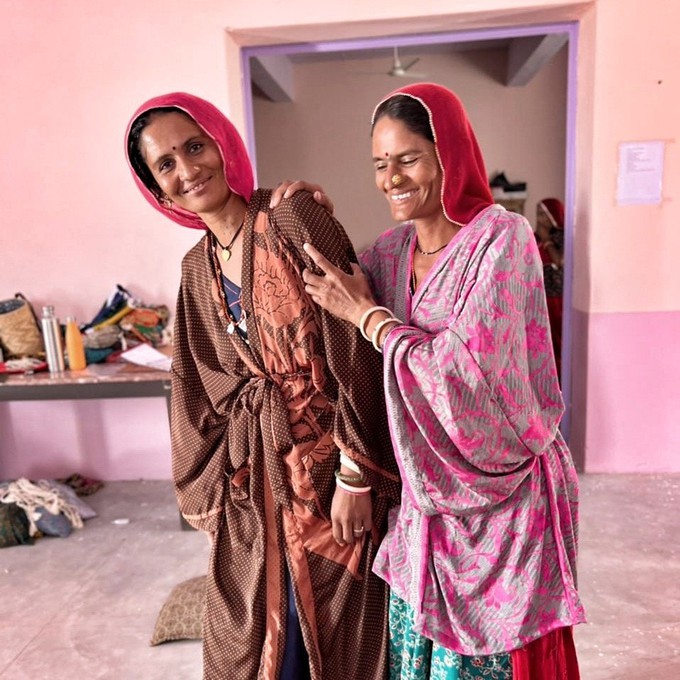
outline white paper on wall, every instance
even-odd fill
[[[646,204],[660,204],[662,199],[665,141],[647,141],[645,142],[627,142],[619,144],[619,157],[617,183],[617,205]]]

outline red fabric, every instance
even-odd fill
[[[542,247],[540,240],[536,240],[539,248],[539,252],[541,260],[544,265],[549,265],[552,263],[552,259],[549,254],[544,247]]]
[[[480,212],[494,202],[490,189],[485,166],[480,149],[464,108],[457,96],[445,87],[430,83],[418,83],[397,89],[384,98],[377,106],[396,95],[407,95],[419,101],[428,111],[439,162],[443,173],[442,202],[444,213],[450,221],[467,224]]]
[[[513,673],[513,680],[579,680],[580,676],[571,626],[556,630],[530,643],[524,647],[511,653]]]
[[[125,138],[125,151],[129,166],[138,187],[149,203],[166,216],[183,226],[206,230],[206,226],[199,216],[174,205],[171,209],[163,205],[144,185],[136,174],[128,156],[127,142],[132,124],[143,113],[155,108],[173,106],[187,113],[216,143],[222,156],[226,181],[231,191],[241,196],[248,202],[254,190],[254,179],[251,162],[244,144],[238,132],[231,122],[212,104],[196,96],[179,92],[153,97],[138,108],[127,127]]]
[[[548,215],[549,219],[552,218],[551,222],[554,228],[563,229],[564,227],[564,205],[558,198],[545,198],[540,203],[544,210]]]

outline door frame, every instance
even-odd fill
[[[559,427],[568,443],[571,430],[572,406],[572,368],[573,344],[572,340],[573,310],[573,259],[574,211],[576,192],[575,170],[576,166],[577,65],[579,21],[562,22],[431,33],[421,33],[315,42],[251,45],[240,47],[242,93],[245,119],[245,140],[256,173],[256,149],[252,95],[250,61],[251,57],[308,53],[329,53],[371,49],[482,41],[501,40],[559,33],[567,35],[567,56],[565,155],[565,232],[561,384],[566,409]]]

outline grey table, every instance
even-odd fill
[[[59,374],[51,374],[47,371],[29,374],[0,374],[0,401],[68,400],[146,397],[165,397],[169,406],[170,388],[170,374],[166,371],[139,366],[127,362],[106,364],[94,364],[81,371],[65,371]]]
[[[67,400],[154,397],[165,397],[170,416],[170,399],[171,383],[170,374],[166,371],[140,366],[126,362],[105,364],[94,364],[81,371],[65,371],[59,374],[51,374],[47,371],[27,374],[0,374],[0,402],[20,401]],[[191,528],[180,515],[180,523],[183,530]]]

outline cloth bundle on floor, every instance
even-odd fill
[[[14,503],[24,511],[29,523],[29,536],[34,536],[40,532],[60,536],[69,534],[64,531],[66,525],[54,526],[50,520],[49,515],[56,517],[63,515],[72,528],[82,528],[83,521],[76,507],[67,501],[59,491],[51,486],[47,480],[39,480],[36,484],[25,478],[21,478],[0,487],[0,503]]]
[[[15,503],[0,503],[0,548],[8,547],[23,544],[31,544],[33,541],[29,534],[29,524],[25,511]]]

